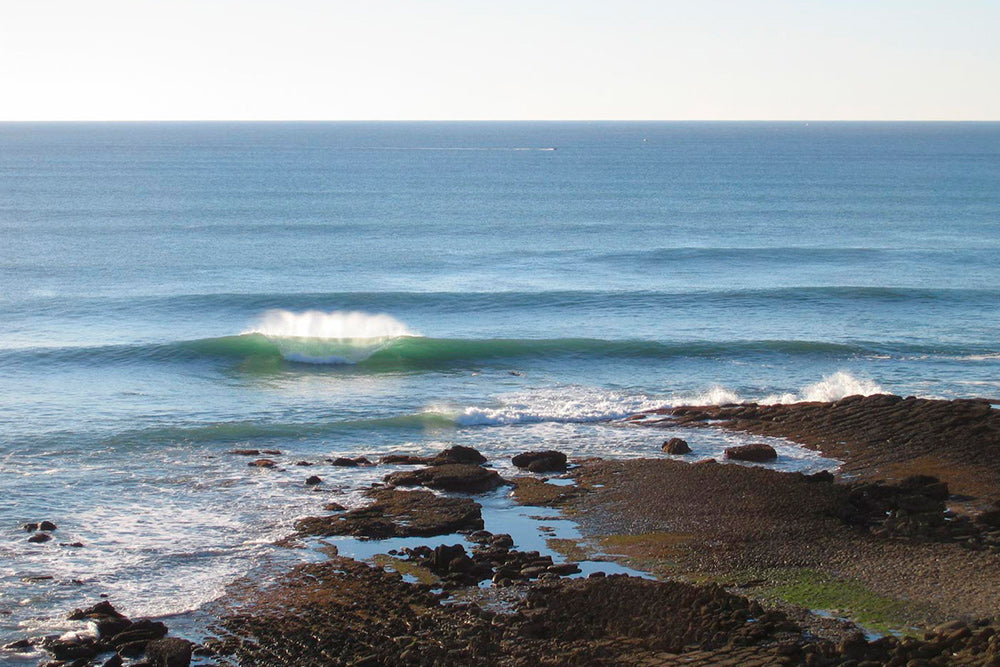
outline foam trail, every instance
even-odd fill
[[[284,358],[290,361],[321,364],[355,363],[362,361],[400,337],[420,335],[407,328],[405,324],[387,314],[373,314],[357,311],[341,311],[325,312],[313,310],[299,313],[276,309],[265,312],[256,328],[247,333],[263,334],[276,345]]]
[[[758,399],[740,396],[737,392],[719,385],[715,385],[706,391],[698,394],[679,397],[672,402],[676,405],[720,405],[730,403],[738,403],[752,400],[764,405],[785,404],[800,402],[829,402],[853,395],[869,396],[886,392],[877,382],[869,379],[858,378],[845,371],[838,371],[802,388],[798,393],[792,392],[768,395]]]
[[[554,423],[583,423],[618,419],[638,412],[664,406],[662,402],[642,395],[603,391],[595,388],[575,387],[512,393],[499,397],[499,405],[495,407],[467,407],[457,412],[451,411],[452,418],[461,426],[484,425],[493,426],[549,422]],[[433,412],[449,413],[449,411],[431,408]]]

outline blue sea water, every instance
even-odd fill
[[[67,608],[105,592],[131,613],[168,614],[197,608],[272,552],[267,545],[320,503],[302,484],[304,468],[252,472],[231,448],[280,448],[287,461],[308,459],[346,500],[385,471],[321,468],[324,457],[472,445],[498,458],[529,447],[555,447],[577,455],[634,456],[659,452],[651,436],[605,422],[638,410],[683,402],[824,400],[877,391],[943,397],[1000,396],[1000,123],[9,123],[0,126],[0,639],[54,624]],[[51,544],[29,545],[19,524],[45,518],[60,525]]]

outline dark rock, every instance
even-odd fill
[[[94,640],[90,638],[64,639],[55,638],[44,641],[43,648],[50,653],[58,660],[66,661],[81,660],[88,660],[94,657],[98,654],[99,650]]]
[[[311,486],[320,484],[323,480],[318,476],[314,475],[309,477],[305,480],[305,484]]]
[[[85,609],[77,609],[68,616],[68,620],[91,620],[96,624],[99,637],[104,638],[112,637],[123,632],[132,626],[132,621],[120,613],[108,601],[103,601]]]
[[[396,454],[391,454],[381,458],[379,463],[392,465],[397,464],[402,464],[425,465],[430,463],[432,457],[423,457],[414,455]]]
[[[763,462],[775,460],[778,455],[772,446],[761,443],[755,443],[742,446],[733,447],[724,449],[726,458],[734,460],[753,462]]]
[[[332,465],[340,467],[357,467],[359,464],[354,460],[349,458],[343,457],[339,457],[332,460],[331,463]]]
[[[47,521],[42,521],[39,525],[39,530],[48,532],[57,530],[57,526],[53,522],[45,520]]]
[[[46,533],[36,533],[28,538],[28,542],[35,543],[43,543],[48,541],[52,539],[52,537]]]
[[[993,528],[1000,528],[1000,510],[995,509],[984,512],[978,516],[979,522]]]
[[[333,502],[328,504],[324,505],[323,509],[330,512],[341,512],[346,511],[346,507],[338,503]]]
[[[487,461],[486,457],[474,448],[458,445],[442,451],[431,459],[430,465],[462,464],[479,465]]]
[[[115,646],[119,656],[126,658],[136,658],[144,654],[146,647],[150,640],[146,639],[141,639],[123,643]]]
[[[260,450],[254,449],[235,449],[228,452],[229,454],[241,456],[258,456],[261,454]]]
[[[32,650],[34,645],[31,640],[26,639],[22,639],[7,644],[2,647],[5,650],[11,651],[24,652]]]
[[[81,548],[85,546],[82,542],[75,542],[71,543],[60,543],[60,546],[66,547],[77,548]]]
[[[36,532],[39,528],[39,523],[35,522],[27,523],[22,526],[22,527],[25,532]]]
[[[547,571],[562,576],[578,573],[581,571],[578,565],[574,563],[565,563],[563,564],[556,564],[546,567]]]
[[[361,466],[370,466],[375,465],[367,458],[363,456],[358,456],[353,459],[354,462]]]
[[[321,536],[342,535],[376,538],[443,535],[464,530],[475,530],[484,528],[480,505],[467,498],[449,498],[440,496],[428,491],[402,491],[394,489],[377,489],[370,494],[374,499],[373,504],[335,516],[311,517],[299,520],[294,526],[300,534]]]
[[[828,471],[821,471],[813,474],[804,475],[804,479],[806,482],[817,483],[832,483],[835,479],[834,475]]]
[[[689,453],[692,451],[687,442],[680,438],[671,438],[664,442],[661,449],[668,454],[675,455],[681,455]]]
[[[102,617],[111,617],[126,618],[116,610],[110,602],[106,601],[101,601],[92,606],[85,609],[75,609],[67,618],[67,620],[83,620]]]
[[[281,456],[283,451],[272,449],[264,449],[266,450],[261,450],[261,454],[271,456]]]
[[[552,450],[544,451],[525,452],[512,457],[512,463],[517,467],[522,468],[526,468],[533,472],[543,472],[565,470],[567,462],[567,456],[560,452]]]
[[[116,654],[103,663],[102,667],[123,667],[124,662],[121,656]]]
[[[467,493],[481,493],[493,490],[505,483],[496,471],[486,469],[477,465],[463,464],[442,464],[417,470],[393,473],[385,477],[385,482],[391,486],[424,486],[428,488]]]
[[[262,458],[248,463],[248,467],[269,468],[274,468],[277,464],[276,462],[270,459]]]
[[[167,627],[161,622],[156,622],[146,619],[142,619],[135,622],[125,631],[119,633],[110,638],[110,643],[116,647],[120,647],[124,645],[139,642],[145,642],[155,639],[161,638],[167,634]]]
[[[149,641],[145,648],[146,659],[149,663],[157,667],[189,667],[191,659],[193,645],[190,641],[174,637],[165,638]]]
[[[300,466],[305,467],[315,465],[311,462],[307,461],[302,460],[304,461],[299,461],[295,463],[296,466]]]

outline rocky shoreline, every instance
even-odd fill
[[[623,461],[568,461],[558,452],[527,452],[513,461],[524,473],[504,480],[477,451],[457,446],[432,457],[385,457],[379,465],[419,465],[424,467],[390,472],[367,493],[368,505],[348,510],[331,502],[323,514],[299,520],[286,545],[326,548],[327,560],[298,565],[266,585],[243,580],[221,601],[211,637],[197,646],[170,636],[161,622],[125,619],[106,602],[74,613],[94,630],[76,637],[30,639],[5,648],[10,651],[44,648],[53,655],[47,666],[170,665],[207,664],[230,665],[845,665],[1000,665],[1000,480],[996,453],[1000,448],[1000,412],[981,401],[929,401],[877,395],[821,404],[684,407],[633,416],[623,426],[651,429],[649,458]],[[685,462],[683,447],[653,430],[697,426],[788,438],[845,463],[836,475],[780,472],[748,463]],[[518,548],[518,536],[485,530],[480,496],[508,485],[512,499],[523,505],[557,507],[581,526],[582,539],[549,539],[552,554]],[[388,550],[370,563],[337,554],[334,535],[374,541],[405,539],[407,546]],[[613,558],[653,574],[655,578],[580,572],[580,564]],[[738,461],[767,460],[774,453],[758,447],[726,454]]]

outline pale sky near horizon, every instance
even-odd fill
[[[356,0],[0,0],[0,120],[282,120],[692,119],[1000,120],[1000,0],[702,0],[698,1]]]

